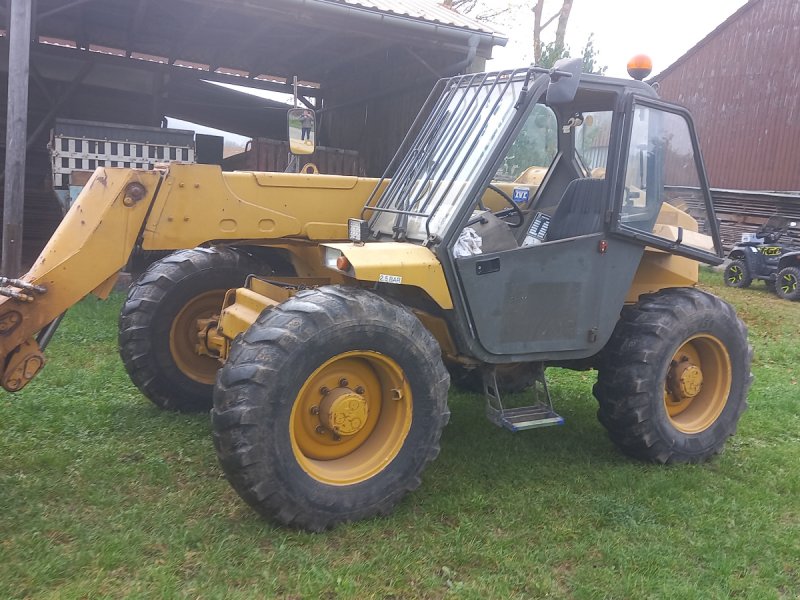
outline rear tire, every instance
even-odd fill
[[[734,434],[741,414],[746,408],[746,397],[752,378],[750,371],[752,351],[747,342],[747,331],[731,306],[716,297],[692,288],[674,288],[642,296],[636,305],[625,308],[605,351],[605,358],[593,391],[599,403],[598,419],[606,428],[613,442],[625,453],[635,458],[658,463],[701,462],[720,452],[728,437]]]
[[[752,282],[752,276],[745,261],[740,259],[734,259],[729,262],[724,271],[724,282],[726,286],[737,288],[746,288],[750,286]]]
[[[795,266],[789,266],[780,270],[776,276],[776,282],[775,291],[780,298],[792,301],[800,300],[800,268]]]
[[[218,359],[197,354],[194,349],[197,339],[197,318],[206,318],[219,313],[226,290],[243,285],[248,275],[259,271],[259,264],[247,255],[227,247],[190,249],[177,252],[152,264],[131,287],[119,318],[119,344],[121,357],[132,382],[160,409],[186,412],[208,411],[212,405],[213,388],[217,370],[222,366]]]
[[[449,418],[447,399],[449,380],[437,341],[412,313],[370,292],[334,285],[300,293],[277,307],[267,311],[233,344],[228,360],[220,372],[214,396],[212,420],[217,455],[228,480],[239,495],[261,515],[280,523],[318,532],[342,522],[359,520],[378,514],[388,514],[406,493],[419,487],[422,470],[438,455],[441,432]]]

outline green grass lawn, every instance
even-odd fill
[[[89,298],[69,313],[48,352],[49,363],[42,375],[18,396],[0,393],[0,598],[184,597],[189,598],[696,598],[799,598],[800,590],[800,303],[781,302],[758,283],[750,291],[721,288],[721,275],[705,271],[702,283],[733,303],[748,325],[755,354],[750,404],[724,454],[706,465],[665,467],[637,463],[616,452],[595,417],[594,374],[549,370],[557,410],[566,418],[565,426],[510,434],[487,423],[479,396],[451,392],[452,421],[444,432],[441,457],[426,471],[422,488],[405,499],[391,517],[343,526],[329,533],[315,535],[279,528],[259,519],[226,484],[213,454],[208,417],[160,413],[130,384],[116,351],[116,317],[122,297],[103,303]]]

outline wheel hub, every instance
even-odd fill
[[[703,379],[702,369],[687,360],[679,363],[671,369],[670,384],[670,390],[675,398],[679,401],[694,398],[702,391]]]
[[[369,413],[368,404],[364,396],[348,388],[339,387],[329,392],[320,403],[320,411],[319,415],[322,425],[336,434],[343,436],[352,436],[359,432],[366,424]]]

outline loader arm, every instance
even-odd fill
[[[23,388],[44,367],[44,358],[36,336],[69,308],[91,292],[103,298],[110,293],[119,272],[126,264],[156,197],[163,177],[159,172],[122,169],[107,169],[100,168],[94,174],[32,267],[20,280],[8,281],[0,301],[0,386],[13,393]]]

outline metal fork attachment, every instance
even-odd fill
[[[0,296],[5,296],[23,302],[33,302],[35,298],[32,293],[42,294],[46,292],[46,288],[42,286],[29,283],[22,280],[4,277],[0,276]],[[20,288],[18,290],[10,288]]]
[[[503,405],[497,383],[495,367],[487,365],[482,368],[483,385],[486,402],[486,415],[489,420],[496,425],[514,432],[523,430],[563,424],[565,420],[554,411],[544,372],[544,368],[541,364],[536,367],[534,383],[526,393],[532,393],[534,401],[532,405],[512,408],[507,408]]]

